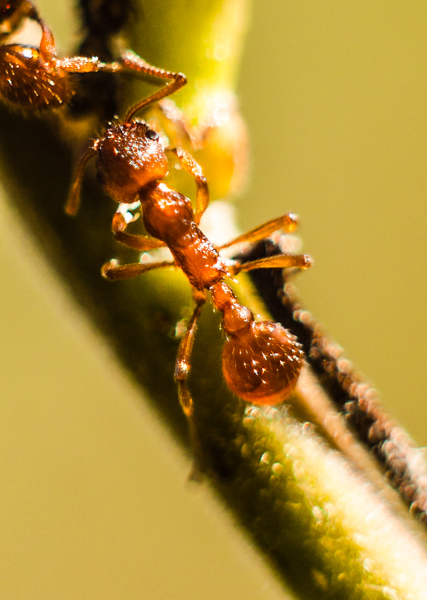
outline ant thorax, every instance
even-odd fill
[[[98,178],[107,193],[118,203],[131,203],[135,201],[135,197],[148,185],[161,179],[166,176],[168,169],[168,162],[163,148],[156,132],[149,128],[146,122],[138,122],[125,123],[109,128],[102,139],[95,141],[94,149],[97,153],[97,168]]]

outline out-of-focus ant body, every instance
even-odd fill
[[[183,271],[192,286],[195,307],[179,346],[175,369],[180,403],[193,429],[193,402],[187,381],[190,369],[190,358],[199,314],[209,291],[214,305],[222,314],[222,326],[226,336],[222,359],[223,375],[230,389],[239,397],[254,404],[271,405],[283,402],[295,387],[303,361],[303,354],[297,339],[281,325],[268,321],[256,321],[251,311],[240,304],[226,280],[243,271],[262,268],[308,268],[312,260],[306,255],[284,254],[243,264],[222,258],[218,252],[240,242],[257,242],[280,228],[288,234],[296,229],[297,217],[291,213],[275,219],[219,247],[214,246],[198,227],[209,200],[207,182],[199,165],[187,151],[177,148],[164,148],[159,139],[159,135],[144,122],[133,120],[136,113],[169,94],[184,83],[180,74],[171,74],[173,82],[131,108],[122,123],[108,128],[102,138],[95,140],[92,147],[81,160],[78,166],[66,209],[69,214],[77,213],[80,200],[80,191],[85,163],[96,155],[98,178],[109,195],[120,204],[113,218],[112,230],[116,239],[123,244],[143,253],[166,246],[173,255],[173,261],[150,262],[120,265],[114,260],[104,265],[102,271],[104,277],[111,280],[132,278],[155,268],[178,267]],[[197,191],[195,212],[188,198],[168,186],[162,181],[168,172],[168,160],[165,151],[173,152],[182,168],[195,178]],[[126,231],[128,224],[136,219],[131,211],[142,209],[142,216],[147,235],[134,235]]]
[[[174,80],[167,90],[167,94],[171,93],[186,82],[181,74],[173,74],[151,66],[131,51],[126,51],[117,62],[103,63],[96,57],[79,56],[59,58],[56,53],[55,41],[52,32],[29,0],[0,0],[0,41],[4,42],[7,37],[14,33],[23,20],[27,18],[37,22],[41,28],[41,40],[39,46],[35,47],[14,43],[3,43],[0,47],[0,99],[20,109],[37,111],[42,110],[51,110],[69,102],[73,94],[73,83],[70,74],[94,73],[100,71],[114,73],[132,72]]]

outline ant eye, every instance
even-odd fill
[[[159,136],[154,130],[148,129],[146,132],[146,137],[152,140],[158,140]]]

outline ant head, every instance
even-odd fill
[[[98,177],[108,194],[119,203],[133,203],[137,194],[146,186],[159,180],[166,176],[168,169],[167,159],[157,133],[151,129],[143,122],[127,122],[108,129],[103,137],[96,144]]]

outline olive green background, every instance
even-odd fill
[[[426,329],[423,311],[426,296],[427,96],[427,8],[424,1],[371,0],[295,2],[272,0],[256,3],[240,81],[241,102],[252,139],[252,178],[247,192],[237,203],[240,223],[245,230],[291,209],[300,215],[304,249],[315,258],[313,269],[299,276],[298,285],[306,304],[338,340],[358,367],[376,383],[388,408],[422,445],[427,444],[426,410]],[[103,599],[282,598],[282,593],[260,561],[233,530],[231,519],[215,506],[205,486],[193,486],[186,481],[190,465],[127,380],[82,316],[68,302],[58,282],[45,270],[30,243],[9,229],[10,213],[0,208],[1,287],[0,436],[0,599]],[[49,23],[58,31],[70,21],[65,13]]]

